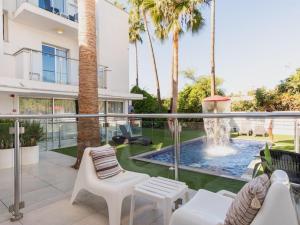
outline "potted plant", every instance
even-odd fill
[[[266,144],[265,147],[264,151],[263,149],[264,155],[264,157],[261,157],[261,162],[256,163],[253,170],[253,174],[252,176],[253,178],[257,176],[260,172],[264,172],[268,174],[270,176],[274,170],[273,166],[272,165],[272,160],[270,150],[268,144]]]
[[[24,129],[25,133],[20,135],[20,141],[22,152],[22,165],[24,165],[35,164],[39,162],[39,149],[38,142],[39,142],[43,139],[44,133],[43,129],[40,124],[40,122],[34,121],[26,121],[20,125],[25,128]]]
[[[21,157],[22,155],[21,161],[22,165],[35,164],[39,162],[39,151],[38,142],[43,139],[44,133],[42,128],[39,122],[35,121],[27,121],[21,124],[25,131],[24,134],[20,134]],[[14,126],[14,121],[10,120],[0,120],[0,169],[9,168],[13,167],[14,161],[14,136],[9,133],[9,128]]]
[[[13,126],[14,124],[15,123],[11,120],[0,120],[0,169],[9,168],[11,168],[13,164],[13,137],[10,133],[9,135],[9,128]]]

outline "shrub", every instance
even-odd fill
[[[142,94],[144,98],[143,100],[132,101],[132,104],[134,108],[134,113],[141,114],[162,113],[166,113],[167,109],[164,104],[162,111],[163,112],[159,112],[159,107],[157,99],[146,91],[136,86],[131,89],[131,93],[140,94]],[[153,119],[155,118],[148,119],[144,118],[142,123],[142,127],[149,128],[154,128],[152,127],[159,128],[163,128],[165,123],[166,123],[166,120],[162,119]]]
[[[132,103],[134,110],[135,113],[158,113],[159,109],[159,106],[156,98],[150,94],[146,91],[136,86],[131,89],[131,93],[139,94],[143,95],[144,99],[142,100],[133,100]]]
[[[0,120],[0,149],[8,149],[13,147],[13,135],[9,134],[9,128],[14,126],[14,122],[11,120]]]
[[[21,135],[21,146],[24,147],[36,146],[39,141],[43,140],[44,134],[43,128],[41,127],[40,122],[34,121],[24,121],[26,122],[22,123],[22,128],[23,126],[25,130],[24,134]]]

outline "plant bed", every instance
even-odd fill
[[[37,143],[43,139],[44,132],[39,122],[33,121],[26,121],[21,124],[25,131],[24,134],[20,134],[21,156],[21,164],[26,165],[37,164],[39,161],[39,147]],[[0,169],[11,168],[14,166],[14,154],[13,139],[14,141],[13,135],[9,134],[9,127],[13,127],[13,121],[9,121],[0,121],[0,129],[1,133],[0,138]]]

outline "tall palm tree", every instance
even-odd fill
[[[216,85],[215,68],[215,0],[212,0],[211,5],[211,96],[217,95],[216,94]]]
[[[129,39],[130,43],[134,44],[135,48],[135,57],[136,69],[136,86],[139,86],[139,75],[138,56],[138,42],[142,43],[142,40],[141,33],[145,31],[144,25],[141,19],[140,12],[136,7],[134,7],[130,10],[129,17]]]
[[[156,35],[162,39],[166,39],[171,32],[172,36],[172,50],[173,54],[172,59],[172,105],[172,113],[177,112],[178,90],[179,59],[179,40],[180,36],[187,32],[191,31],[192,33],[196,33],[201,29],[204,24],[204,20],[199,9],[200,4],[208,2],[208,0],[144,0],[144,4],[145,8],[151,12],[151,17],[155,25],[156,31]]]
[[[96,36],[95,4],[95,0],[78,0],[79,26],[78,31],[79,53],[79,93],[78,97],[79,111],[80,114],[98,114],[98,93],[97,70],[97,59]],[[79,168],[84,150],[88,146],[92,147],[101,145],[100,144],[99,118],[80,118],[78,121],[78,135],[77,140],[78,146],[77,159],[74,168]]]
[[[142,18],[143,20],[144,26],[147,36],[152,62],[154,72],[156,87],[157,100],[158,100],[159,109],[161,112],[162,106],[161,94],[160,89],[160,84],[157,67],[156,59],[153,45],[149,28],[148,24],[146,11],[143,7],[143,4],[144,0],[129,0],[130,3],[135,7],[139,9],[141,14],[142,14]]]

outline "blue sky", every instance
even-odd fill
[[[254,0],[250,1],[240,0],[217,0],[216,23],[216,71],[217,75],[224,80],[223,87],[227,94],[240,91],[245,92],[249,89],[264,86],[270,88],[274,87],[281,80],[285,78],[300,66],[300,0]],[[191,68],[196,70],[197,75],[209,74],[210,39],[210,9],[206,7],[201,10],[206,21],[206,25],[197,35],[185,34],[180,41],[180,56],[179,61],[180,70]],[[154,46],[158,64],[158,69],[161,85],[161,89],[163,97],[168,97],[170,93],[171,40],[162,43],[154,39]],[[140,86],[155,94],[155,85],[150,55],[146,39],[144,36],[144,42],[139,47]],[[130,48],[130,81],[131,87],[135,82],[135,64],[134,49],[132,45]],[[179,85],[182,89],[187,81],[181,77]]]

